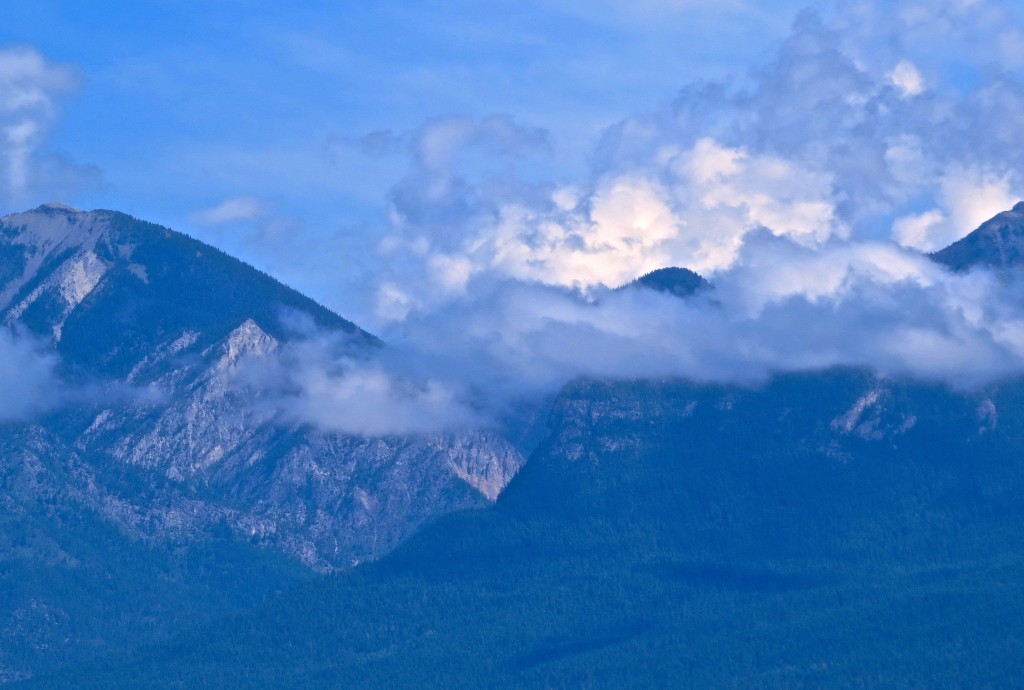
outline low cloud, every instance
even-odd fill
[[[256,405],[272,413],[279,422],[286,424],[309,424],[324,431],[369,436],[424,434],[443,430],[475,427],[485,423],[480,412],[464,397],[465,387],[430,375],[413,358],[400,356],[397,351],[353,354],[346,337],[328,333],[318,333],[305,324],[296,338],[269,353],[241,359],[234,374],[235,383],[251,393]]]
[[[753,385],[779,373],[846,366],[974,388],[1024,373],[1024,290],[1021,279],[977,271],[953,274],[921,254],[953,242],[999,211],[1010,208],[1024,192],[1024,133],[1011,115],[1024,109],[1024,85],[1013,70],[1020,66],[1020,34],[1000,2],[845,2],[827,14],[804,10],[795,20],[790,35],[762,63],[728,81],[685,84],[664,106],[623,118],[596,141],[587,173],[574,180],[546,179],[531,164],[555,146],[544,129],[507,116],[437,118],[407,132],[380,131],[331,143],[374,156],[405,156],[409,166],[385,198],[387,220],[360,259],[371,276],[377,323],[368,325],[389,343],[378,352],[356,354],[330,334],[306,332],[261,361],[246,362],[238,374],[258,404],[271,406],[283,421],[366,435],[421,433],[495,423],[521,402],[550,396],[572,378],[674,378]],[[712,279],[715,289],[685,300],[644,289],[614,289],[649,271],[671,265],[693,268]],[[212,225],[269,218],[260,200],[241,197],[198,213],[194,220]]]
[[[580,377],[615,380],[680,378],[700,382],[758,385],[779,373],[845,367],[865,368],[883,377],[910,377],[970,389],[1024,373],[1024,280],[979,271],[954,274],[919,253],[890,242],[831,241],[821,246],[808,246],[764,230],[747,239],[733,266],[718,275],[714,289],[685,299],[643,288],[578,290],[506,278],[477,280],[472,291],[443,307],[412,315],[386,335],[391,344],[376,352],[355,356],[331,335],[309,333],[249,370],[247,385],[254,385],[285,422],[308,423],[325,430],[370,435],[424,433],[502,424],[517,408],[551,398],[567,381]]]
[[[1018,297],[1023,286],[985,273],[951,274],[921,255],[888,243],[834,243],[813,249],[766,232],[749,239],[733,268],[719,275],[714,291],[685,300],[644,289],[600,290],[587,295],[534,283],[506,282],[475,290],[472,298],[404,325],[403,336],[426,350],[434,363],[449,357],[448,372],[462,372],[485,389],[527,393],[550,391],[575,376],[606,378],[681,377],[693,380],[756,383],[780,372],[817,370],[835,366],[867,367],[887,376],[911,376],[971,387],[1024,371],[1024,353],[1017,335],[1024,318]]]
[[[54,407],[59,403],[63,395],[62,387],[55,373],[56,357],[38,341],[23,332],[7,327],[0,327],[0,387],[4,391],[0,398],[0,423],[29,420]]]
[[[79,379],[72,383],[61,375],[60,358],[52,348],[52,343],[30,332],[19,324],[11,326],[0,326],[0,391],[0,424],[13,423],[32,423],[49,413],[65,408],[122,405],[160,405],[166,403],[163,392],[153,387],[137,387],[127,382],[100,378]]]

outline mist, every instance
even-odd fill
[[[58,405],[63,394],[62,386],[55,372],[58,360],[39,340],[19,329],[11,328],[0,328],[0,379],[3,389],[0,399],[0,423],[19,422],[30,420]]]

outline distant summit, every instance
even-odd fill
[[[685,268],[673,267],[668,267],[649,272],[623,287],[641,287],[681,297],[686,297],[711,287],[711,283],[695,272]]]
[[[40,212],[53,211],[61,211],[71,213],[82,213],[81,210],[61,202],[50,202],[41,205],[35,210]]]
[[[195,345],[200,349],[218,343],[247,319],[253,319],[277,339],[286,339],[288,330],[281,316],[290,312],[307,314],[320,328],[350,333],[355,344],[376,345],[380,341],[343,318],[256,269],[212,247],[180,233],[112,211],[81,212],[63,203],[48,203],[28,212],[0,216],[0,324],[18,323],[50,340],[65,364],[104,377],[124,377],[143,358],[184,333],[199,333]]]
[[[998,269],[1006,269],[1024,266],[1024,202],[1019,202],[1011,210],[999,214],[984,223],[970,234],[947,247],[930,255],[937,262],[957,271],[963,271],[979,266]]]

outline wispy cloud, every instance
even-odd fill
[[[35,339],[23,332],[4,326],[0,331],[0,383],[4,391],[0,398],[0,423],[24,421],[50,409],[59,403],[63,394],[55,369],[57,362],[56,356]]]
[[[270,204],[260,199],[249,196],[241,196],[227,199],[216,205],[193,213],[190,219],[194,222],[209,225],[220,225],[255,220],[265,217],[273,211]]]
[[[95,168],[79,166],[60,156],[41,153],[57,114],[56,102],[59,97],[73,91],[79,83],[78,71],[72,66],[53,63],[31,46],[0,47],[0,167],[0,194],[8,203],[23,203],[38,192],[54,194],[65,193],[80,186],[98,184],[100,174]]]

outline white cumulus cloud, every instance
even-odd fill
[[[218,225],[258,219],[267,216],[272,210],[268,203],[257,198],[248,196],[241,196],[227,199],[215,206],[195,212],[191,217],[194,222],[210,225]]]
[[[57,117],[57,98],[76,89],[79,79],[77,70],[70,66],[52,62],[31,46],[0,47],[0,168],[0,196],[10,203],[22,203],[39,194],[48,194],[54,198],[83,185],[96,184],[99,173],[95,169],[78,166],[57,156],[44,154],[46,139]]]

